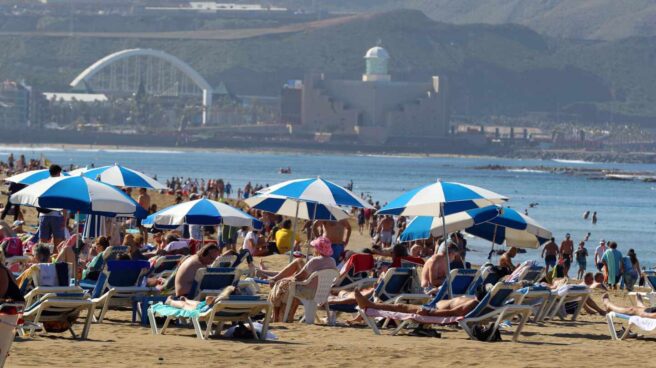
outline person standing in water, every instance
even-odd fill
[[[593,212],[592,219],[592,224],[594,225],[596,224],[598,219],[597,218],[597,212],[595,212],[597,211]]]

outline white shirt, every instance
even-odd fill
[[[247,249],[252,253],[256,252],[253,246],[249,244],[249,240],[252,241],[252,244],[255,245],[258,243],[258,238],[257,234],[253,231],[249,231],[244,238],[243,242],[242,249]]]
[[[602,249],[602,246],[600,245],[596,247],[595,254],[595,262],[601,262],[603,255],[608,248],[604,245]]]

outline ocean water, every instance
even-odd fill
[[[353,180],[355,193],[366,193],[382,203],[390,200],[407,190],[439,179],[466,183],[483,187],[510,197],[508,206],[522,211],[532,203],[540,203],[534,208],[529,208],[529,215],[552,231],[558,243],[564,238],[565,233],[570,232],[575,242],[581,241],[588,232],[592,234],[587,246],[591,256],[600,238],[617,241],[622,252],[634,247],[643,266],[656,266],[656,183],[620,181],[591,180],[584,177],[522,169],[537,166],[617,169],[656,173],[656,164],[591,163],[578,161],[552,161],[487,158],[418,157],[345,154],[283,153],[254,152],[247,148],[243,151],[191,151],[122,149],[72,149],[23,147],[19,150],[14,147],[0,147],[0,160],[5,160],[10,151],[31,158],[37,158],[43,155],[52,161],[64,165],[106,165],[116,163],[154,175],[161,181],[173,176],[205,178],[222,178],[232,183],[235,188],[244,186],[246,182],[272,184],[289,179],[319,176],[342,185]],[[473,238],[468,243],[473,252],[468,253],[468,259],[479,264],[485,259],[490,248],[490,243]],[[585,210],[597,211],[599,220],[595,226],[581,217]],[[503,171],[480,170],[474,167],[492,164],[517,168]],[[539,257],[539,251],[530,250],[525,254],[518,256],[518,260]],[[292,167],[292,175],[278,174],[279,167]],[[588,270],[592,270],[593,258],[588,257]]]

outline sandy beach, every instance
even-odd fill
[[[6,367],[69,366],[141,367],[182,365],[219,367],[228,365],[259,366],[264,363],[271,366],[340,367],[384,366],[390,364],[413,367],[425,364],[432,366],[484,366],[535,367],[643,365],[649,356],[654,339],[631,339],[627,342],[614,342],[610,338],[605,319],[600,316],[581,315],[577,322],[556,320],[537,325],[532,323],[526,326],[519,343],[511,343],[509,334],[502,334],[502,343],[486,343],[469,340],[464,332],[455,328],[438,328],[443,338],[415,337],[402,334],[398,336],[377,336],[366,326],[348,327],[343,323],[350,315],[341,315],[338,326],[275,323],[270,331],[279,337],[277,341],[260,342],[222,338],[214,338],[207,341],[197,340],[192,328],[171,328],[165,336],[152,336],[150,329],[131,322],[131,311],[127,310],[111,310],[103,323],[92,325],[88,341],[73,340],[69,334],[38,333],[34,338],[16,338]],[[279,255],[263,258],[270,269],[283,268],[288,257]],[[161,209],[173,203],[174,196],[152,193],[153,199]],[[363,247],[369,246],[369,239],[355,230],[350,247]],[[612,300],[621,304],[630,303],[624,291],[611,294]],[[35,224],[36,212],[32,209],[24,208],[28,224]],[[595,291],[594,299],[599,304],[601,293]],[[325,313],[320,311],[319,318],[325,317]],[[82,329],[78,323],[76,330]]]
[[[537,325],[532,323],[526,326],[519,343],[512,343],[508,334],[502,334],[503,341],[499,343],[487,343],[469,340],[463,331],[453,328],[438,328],[443,338],[415,337],[402,334],[398,336],[376,336],[367,326],[347,327],[342,323],[348,315],[342,315],[338,326],[275,323],[271,331],[280,339],[265,342],[216,338],[205,341],[197,340],[192,328],[173,328],[163,336],[152,336],[149,328],[130,324],[130,311],[111,311],[103,324],[93,324],[88,341],[72,340],[69,334],[40,334],[30,339],[17,339],[13,345],[6,367],[30,367],[50,365],[56,367],[74,366],[137,367],[185,365],[218,367],[236,364],[251,367],[265,365],[272,366],[329,367],[376,367],[388,365],[415,367],[424,364],[431,366],[503,366],[508,367],[619,366],[644,365],[649,358],[655,339],[631,339],[625,342],[611,342],[605,319],[600,316],[583,315],[575,322],[558,320]],[[284,264],[286,256],[267,257],[267,263],[273,267]],[[613,293],[613,300],[628,304],[628,298]],[[600,303],[600,293],[594,293],[594,300]],[[319,311],[319,318],[325,317],[325,313]]]

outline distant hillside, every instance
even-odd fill
[[[364,68],[363,53],[380,39],[392,55],[391,70],[395,79],[425,80],[432,75],[448,76],[453,113],[467,115],[510,115],[556,111],[578,113],[600,120],[610,111],[643,120],[656,117],[656,38],[634,38],[613,42],[569,41],[550,39],[522,26],[512,25],[453,25],[432,21],[420,12],[405,10],[297,26],[283,29],[261,29],[255,34],[235,29],[231,37],[216,38],[211,31],[184,33],[151,33],[148,38],[118,33],[77,33],[73,36],[63,33],[38,34],[0,33],[0,47],[8,52],[0,53],[0,79],[23,79],[42,90],[64,91],[75,75],[99,58],[124,48],[145,47],[164,50],[187,61],[214,85],[223,80],[235,93],[254,95],[278,95],[283,82],[289,79],[301,79],[309,71],[322,72],[338,77],[359,78]]]
[[[656,1],[652,0],[469,0],[295,0],[279,0],[278,2],[293,8],[311,7],[313,2],[324,9],[348,11],[371,11],[397,9],[414,9],[421,10],[433,19],[456,24],[471,24],[475,23],[498,24],[512,23],[525,25],[543,34],[559,37],[582,39],[597,39],[612,40],[635,36],[656,36]]]

